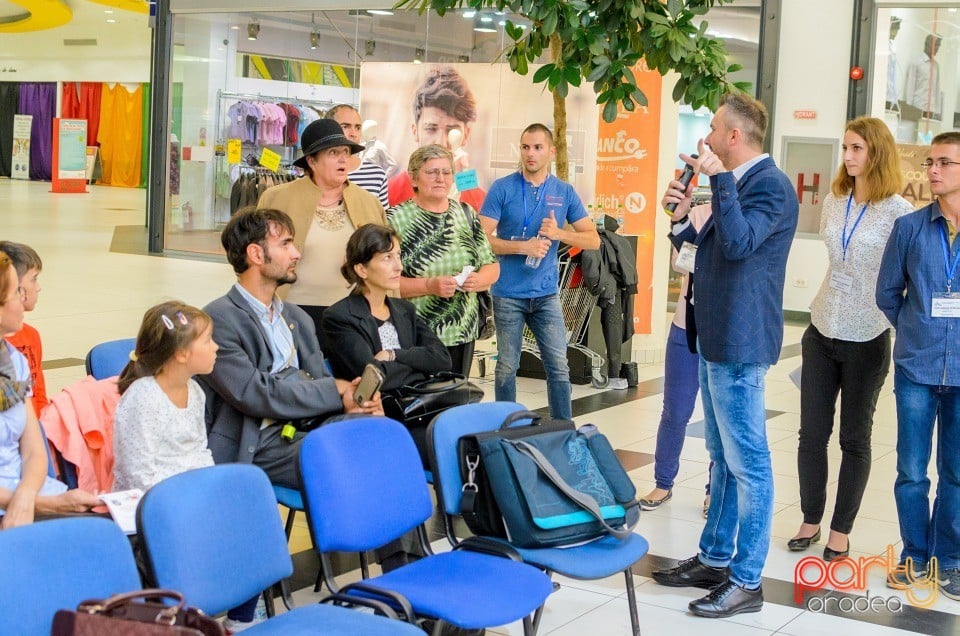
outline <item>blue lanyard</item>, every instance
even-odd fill
[[[546,196],[546,186],[550,178],[549,173],[540,187],[540,196],[532,212],[528,215],[527,206],[528,208],[526,190],[528,183],[521,174],[521,190],[524,212],[522,236],[525,237],[528,225],[532,217],[536,216],[538,210]]]
[[[960,261],[960,249],[954,258],[952,264],[950,262],[950,245],[946,229],[946,219],[939,226],[944,254],[945,271],[947,280],[947,292],[950,293],[953,279]]]
[[[842,228],[841,243],[844,263],[846,259],[847,250],[850,244],[853,235],[862,219],[867,208],[867,203],[864,203],[854,224],[848,236],[847,229],[851,207],[853,199],[852,191],[848,198],[843,229]]]

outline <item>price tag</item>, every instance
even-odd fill
[[[229,139],[227,143],[227,161],[232,164],[241,162],[242,146],[240,139]]]
[[[469,169],[456,173],[455,178],[455,184],[458,191],[462,192],[466,190],[475,189],[479,187],[478,179],[476,169]]]
[[[279,154],[267,148],[263,148],[259,160],[260,165],[272,171],[276,172],[280,166],[281,157]]]

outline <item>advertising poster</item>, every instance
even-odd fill
[[[830,185],[834,177],[840,153],[838,139],[783,137],[782,148],[781,168],[792,181],[799,201],[799,217],[796,233],[801,236],[818,237],[823,200],[830,191]]]
[[[376,139],[400,166],[399,174],[392,177],[404,179],[409,156],[420,145],[439,143],[451,149],[457,158],[457,170],[476,170],[476,186],[485,193],[494,180],[518,169],[520,133],[528,125],[537,121],[553,129],[553,96],[540,84],[534,84],[531,78],[539,66],[532,65],[527,76],[516,75],[505,64],[467,63],[446,64],[370,63],[363,64],[360,86],[360,111],[362,119],[377,122]],[[585,142],[596,130],[597,108],[592,90],[587,87],[571,88],[566,100],[570,171],[570,181],[586,205],[593,199],[593,153],[586,150]],[[462,99],[456,117],[442,117],[440,121],[427,123],[422,111],[419,120],[415,119],[414,108],[415,100],[425,101],[451,98],[442,94],[452,84],[469,99]],[[462,138],[458,146],[452,147],[447,135],[454,129],[459,130]],[[427,114],[437,115],[435,109]]]
[[[32,115],[25,115],[20,114],[14,115],[13,130],[13,142],[11,158],[11,178],[16,179],[29,179],[30,150],[30,146],[32,119]]]
[[[70,179],[86,179],[86,150],[87,124],[86,120],[68,119],[61,119],[58,132],[58,139],[59,153],[56,167],[58,180]]]
[[[920,165],[928,157],[930,146],[923,145],[897,144],[900,162],[900,168],[904,176],[905,186],[901,195],[917,209],[931,203],[934,198],[930,191],[929,180],[926,170]]]
[[[634,327],[637,334],[650,334],[652,329],[651,320],[653,296],[653,276],[657,205],[659,198],[657,187],[662,77],[658,73],[638,64],[633,70],[639,89],[647,96],[647,107],[638,107],[632,112],[620,109],[615,122],[607,123],[598,115],[598,142],[596,160],[596,184],[593,204],[596,211],[623,220],[622,234],[637,236],[638,293],[634,305]]]

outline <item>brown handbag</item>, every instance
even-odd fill
[[[159,589],[147,589],[112,596],[105,600],[87,600],[79,604],[76,610],[60,610],[55,614],[50,636],[224,636],[225,632],[218,621],[205,615],[198,609],[186,606],[184,597],[177,591]],[[162,598],[173,599],[175,604],[167,605],[158,601]]]

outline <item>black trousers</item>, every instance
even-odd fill
[[[811,324],[802,336],[801,423],[799,434],[798,470],[801,501],[804,523],[819,525],[824,513],[828,475],[827,447],[833,430],[837,398],[840,394],[840,424],[839,439],[842,455],[834,514],[829,528],[848,535],[852,529],[869,476],[871,464],[871,437],[874,414],[880,390],[888,373],[891,359],[891,342],[889,329],[871,341],[857,342],[826,338]]]

